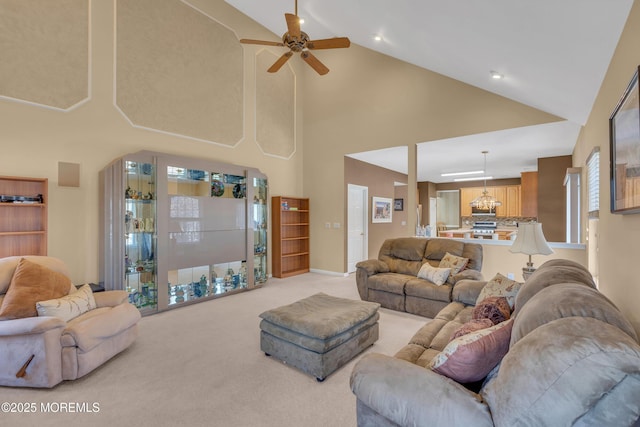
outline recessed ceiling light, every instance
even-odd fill
[[[490,70],[491,77],[496,80],[499,80],[504,78],[504,75],[496,71],[492,70],[491,72]]]
[[[305,22],[304,18],[299,18],[299,22],[300,24],[304,24]]]
[[[382,41],[382,36],[376,34],[376,35],[373,36],[373,39],[376,41]]]
[[[476,171],[470,171],[462,172],[446,173],[442,173],[441,175],[442,177],[453,176],[466,175],[479,174],[484,173],[484,170],[480,170]]]

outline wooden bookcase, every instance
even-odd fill
[[[23,255],[47,255],[47,214],[48,180],[43,178],[9,177],[0,177],[0,257]]]
[[[310,263],[309,220],[309,198],[274,196],[272,200],[272,273],[274,277],[283,278],[308,272]]]

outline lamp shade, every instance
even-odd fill
[[[515,253],[523,253],[529,255],[541,254],[546,256],[554,252],[549,246],[544,236],[541,223],[521,223],[518,228],[517,236],[509,251]]]

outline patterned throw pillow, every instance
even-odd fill
[[[96,303],[90,285],[86,284],[74,292],[64,297],[60,298],[37,302],[36,307],[39,316],[52,316],[57,317],[65,321],[68,321],[84,313],[96,308]]]
[[[440,286],[444,284],[449,276],[451,269],[449,268],[437,268],[432,266],[427,262],[422,265],[418,273],[417,277],[430,281],[436,285]]]
[[[510,318],[510,309],[506,297],[488,297],[479,303],[474,309],[472,319],[476,320],[481,319],[488,319],[492,321],[494,325],[505,321]]]
[[[464,269],[468,263],[469,259],[453,255],[448,252],[446,252],[445,256],[441,260],[439,264],[439,268],[451,268],[451,275],[455,275]]]
[[[508,351],[513,320],[509,320],[485,329],[467,334],[453,340],[437,355],[433,358],[429,365],[432,370],[448,377],[460,383],[468,383],[481,380],[486,377],[501,360]]]
[[[466,323],[454,331],[449,341],[452,341],[459,337],[463,336],[482,329],[486,329],[493,326],[493,322],[489,319],[476,319],[474,320],[470,320]]]
[[[476,304],[477,304],[488,297],[495,296],[501,296],[506,298],[511,310],[513,310],[517,294],[523,284],[523,283],[512,280],[499,273],[497,273],[482,289],[477,299]]]
[[[450,341],[467,334],[480,330],[488,328],[493,326],[494,324],[491,320],[487,318],[477,319],[467,322],[457,329],[451,336]]]

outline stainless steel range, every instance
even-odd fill
[[[497,221],[475,221],[472,228],[473,236],[475,238],[492,239],[495,232],[497,228]]]

